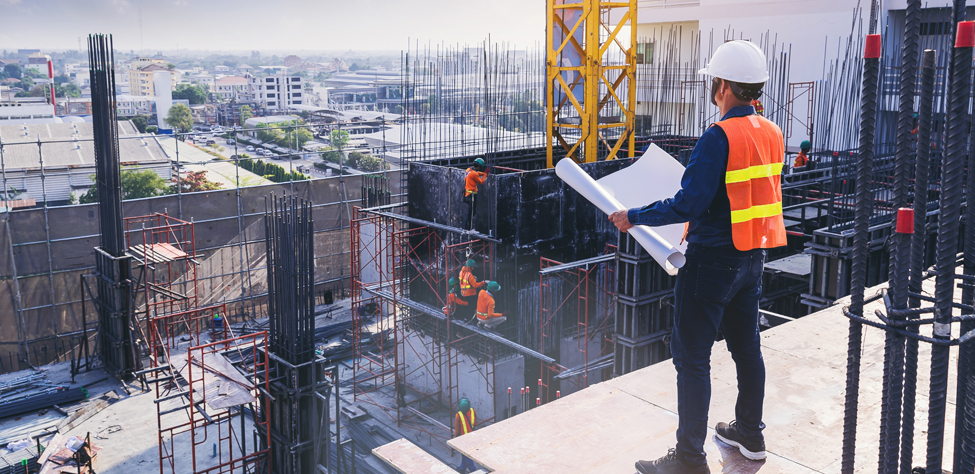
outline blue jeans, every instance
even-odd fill
[[[762,249],[740,252],[732,246],[706,246],[690,244],[686,253],[686,265],[679,270],[675,290],[675,318],[671,346],[677,376],[679,424],[676,450],[679,458],[690,468],[706,464],[704,446],[708,425],[708,412],[711,393],[710,372],[711,349],[721,329],[736,365],[738,385],[736,416],[738,431],[747,438],[761,438],[765,375],[765,369],[760,346],[759,321],[759,302],[762,290],[762,275],[766,253]]]
[[[462,461],[460,466],[458,470],[462,471],[466,470],[470,472],[476,471],[477,469],[473,461],[469,458],[463,455],[462,456]]]

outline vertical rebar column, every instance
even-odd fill
[[[969,127],[968,112],[970,94],[973,51],[975,44],[975,22],[959,22],[956,31],[956,40],[953,52],[950,88],[947,100],[947,144],[942,166],[939,221],[936,258],[935,315],[933,334],[936,339],[950,339],[956,255],[960,228],[963,175]],[[933,345],[932,350],[928,438],[927,449],[927,473],[941,473],[942,469],[949,358],[949,347],[945,345]]]
[[[908,206],[908,190],[909,168],[914,147],[913,121],[920,15],[920,0],[910,0],[906,16],[902,62],[900,70],[900,87],[898,124],[894,165],[892,207],[895,212],[894,219],[901,218],[897,210]],[[905,339],[888,330],[885,335],[884,368],[884,383],[882,391],[881,424],[879,450],[878,473],[883,474],[896,472],[898,464],[903,394],[904,348]],[[911,234],[895,232],[891,233],[892,245],[889,264],[889,300],[892,309],[905,309],[907,305],[907,290],[909,282],[908,266],[910,258]],[[891,313],[893,319],[903,319],[895,314]]]
[[[957,378],[953,468],[953,472],[975,472],[975,370],[975,346],[971,344],[961,344],[959,348]],[[964,253],[963,271],[965,275],[975,275],[975,160],[972,156],[975,146],[970,142],[967,165],[967,174]],[[962,303],[970,305],[975,303],[975,292],[970,285],[966,285],[962,292]],[[975,329],[975,321],[962,321],[960,325],[960,335]],[[969,141],[975,139],[975,135],[970,132]]]
[[[928,49],[923,52],[921,63],[921,78],[918,110],[917,141],[914,199],[914,231],[911,244],[910,293],[921,294],[924,269],[926,241],[926,222],[930,167],[931,135],[933,115],[934,82],[936,66],[936,51]],[[908,339],[906,345],[904,384],[901,459],[900,474],[911,474],[913,467],[914,418],[917,380],[918,348],[919,342],[915,339]],[[913,308],[920,307],[920,300],[912,297],[909,305]],[[917,333],[917,326],[910,326],[908,330]]]
[[[868,231],[873,199],[872,177],[879,77],[879,67],[881,51],[881,35],[867,35],[866,40],[863,61],[859,148],[859,158],[857,166],[856,193],[850,312],[862,317],[867,267],[869,236]],[[848,346],[848,357],[841,470],[842,474],[853,474],[854,468],[857,416],[859,389],[862,324],[851,319]]]

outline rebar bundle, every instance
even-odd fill
[[[99,200],[99,220],[101,239],[100,247],[114,257],[121,257],[125,250],[123,234],[123,218],[121,200],[120,165],[117,118],[115,103],[115,80],[114,55],[111,35],[90,35],[88,40],[89,44],[89,54],[92,114],[96,168],[96,183]]]
[[[276,197],[272,195],[265,199],[266,210],[264,219],[266,236],[267,276],[270,335],[270,350],[280,358],[294,365],[302,364],[314,359],[314,271],[313,224],[310,202],[291,196]]]
[[[89,55],[94,146],[96,166],[96,184],[99,200],[100,246],[96,248],[96,259],[100,347],[102,360],[110,372],[124,376],[139,368],[141,362],[133,335],[131,268],[130,259],[126,254],[121,196],[120,163],[117,119],[115,105],[114,60],[111,35],[89,35]]]

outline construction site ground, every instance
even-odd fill
[[[597,473],[634,472],[634,461],[655,459],[674,446],[677,424],[676,373],[672,363],[667,361],[592,386],[512,418],[475,431],[447,443],[492,471],[505,474],[550,472]],[[761,333],[767,374],[764,420],[768,458],[762,462],[750,461],[714,437],[712,428],[705,444],[711,473],[840,473],[849,321],[841,312],[847,298],[834,306]],[[871,328],[864,328],[857,442],[856,473],[877,472],[885,332]],[[733,420],[737,388],[735,365],[723,341],[714,345],[711,362],[712,393],[708,424]],[[920,343],[915,422],[914,465],[924,465],[927,431],[928,393],[930,370],[930,344]],[[950,471],[954,429],[957,350],[951,352],[945,443],[945,469]],[[881,299],[865,306],[865,315],[884,308]],[[885,288],[886,284],[867,290],[867,298]],[[932,295],[934,280],[925,281],[925,292]]]

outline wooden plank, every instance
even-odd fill
[[[456,471],[419,447],[404,438],[402,438],[371,450],[371,452],[398,472],[406,474],[418,474],[422,473],[439,474],[456,473]]]
[[[214,409],[222,409],[254,402],[256,398],[249,388],[254,385],[242,374],[224,357],[218,354],[208,354],[203,363],[205,367],[200,366],[201,361],[194,360],[193,372],[194,380],[192,389],[195,393],[193,402],[200,402],[198,397],[202,392],[208,405]],[[171,362],[185,381],[190,382],[190,370],[186,354],[172,355]],[[221,395],[225,383],[226,393]]]

